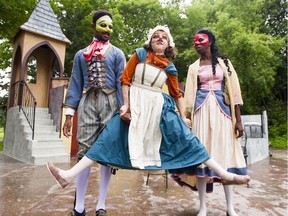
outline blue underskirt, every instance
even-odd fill
[[[179,174],[183,168],[183,172],[189,170],[194,170],[199,165],[210,158],[204,146],[200,141],[190,130],[186,124],[175,110],[175,101],[168,95],[163,93],[164,103],[161,116],[160,125],[162,136],[162,140],[160,150],[161,166],[146,166],[143,170],[170,170],[172,173],[175,168]],[[116,113],[111,119],[103,130],[98,138],[86,154],[87,157],[100,163],[114,167],[125,169],[132,169],[139,170],[139,168],[132,167],[129,157],[128,144],[128,138],[129,124],[121,119],[119,113]]]

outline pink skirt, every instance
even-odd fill
[[[222,112],[217,102],[215,95],[211,92],[207,97],[199,109],[194,114],[192,131],[200,140],[206,148],[210,156],[222,167],[229,172],[241,175],[247,175],[247,169],[239,138],[236,138],[236,134],[234,132],[234,127],[232,127],[232,120]],[[196,185],[196,177],[202,177],[207,179],[207,183],[211,183],[220,181],[220,178],[214,171],[202,164],[192,172],[186,173],[186,175],[176,175],[173,177],[176,182],[182,186],[187,186],[193,190],[197,190]],[[207,186],[207,192],[213,192],[213,185]]]

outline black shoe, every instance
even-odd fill
[[[106,210],[102,209],[100,209],[96,211],[96,216],[108,216]]]
[[[81,213],[77,212],[74,208],[73,211],[69,213],[69,215],[67,216],[86,216],[86,212],[84,208],[84,211]]]

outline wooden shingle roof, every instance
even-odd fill
[[[70,41],[63,33],[56,16],[53,11],[50,5],[49,0],[40,0],[27,22],[20,26],[20,29],[32,32],[38,34],[42,35],[62,41],[69,43],[71,43]]]

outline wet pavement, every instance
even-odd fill
[[[0,153],[0,216],[36,216],[67,215],[73,207],[75,180],[70,183],[66,189],[61,189],[47,171],[46,166],[33,166],[22,163],[8,157]],[[171,179],[168,180],[168,190],[165,189],[165,179],[160,175],[152,175],[149,180],[149,184],[146,186],[147,172],[139,171],[119,170],[116,175],[112,177],[106,204],[109,216],[129,215],[134,216],[196,216],[199,208],[198,194],[187,189],[179,186]],[[288,215],[288,196],[287,169],[288,162],[287,151],[279,150],[271,150],[272,157],[266,159],[248,166],[251,178],[249,186],[245,185],[240,185],[234,186],[234,203],[235,209],[239,216],[284,216]],[[217,183],[214,187],[214,192],[207,195],[207,199],[208,216],[217,216],[226,215],[225,199],[222,185]],[[95,206],[97,201],[99,177],[99,167],[96,163],[90,176],[86,199],[86,208],[87,216],[95,216]],[[66,169],[76,163],[75,157],[68,163],[56,164],[61,168]]]

